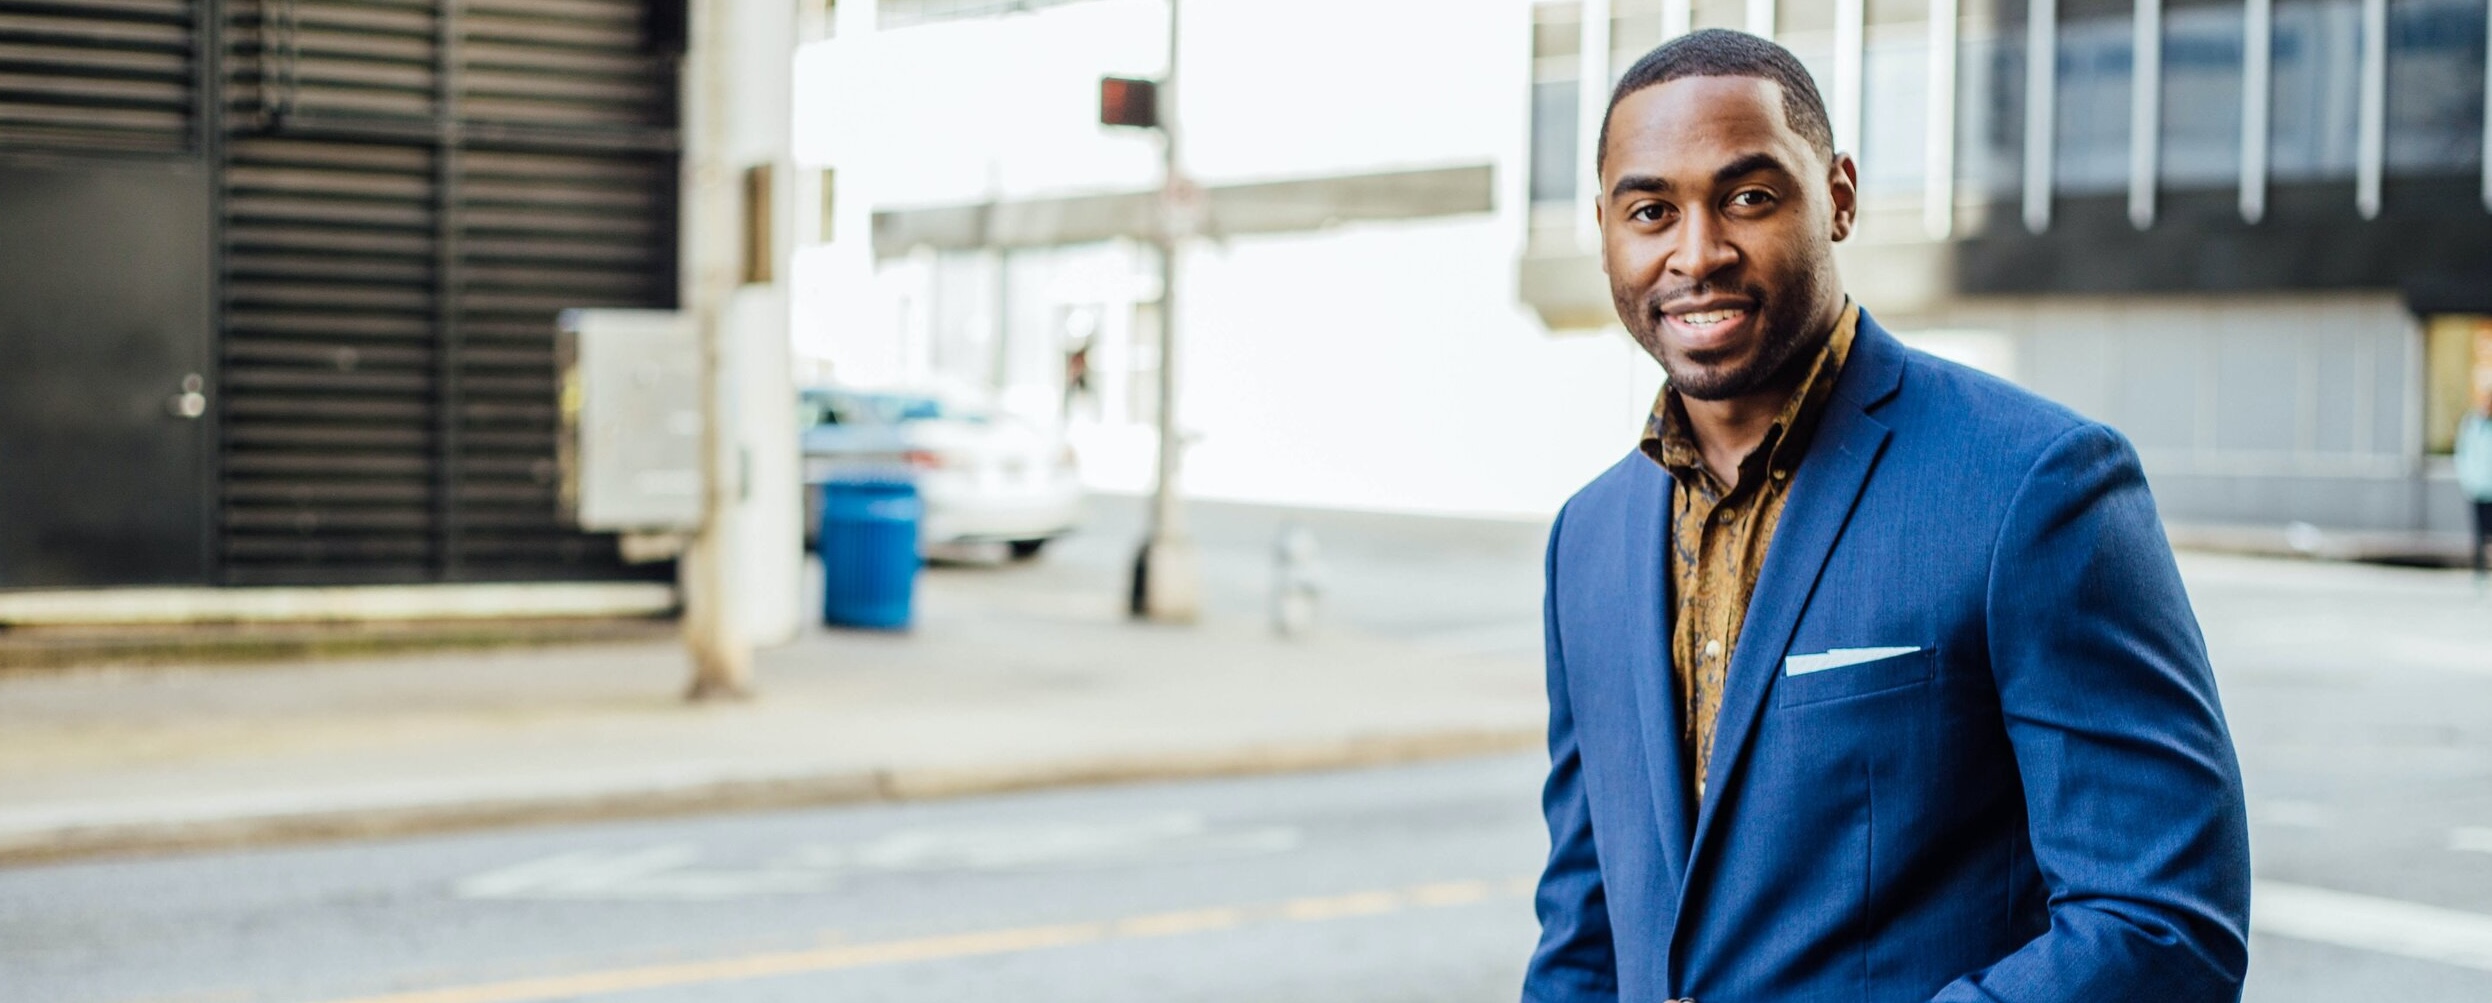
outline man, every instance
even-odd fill
[[[1523,990],[1526,999],[1767,1003],[1822,1001],[2236,1001],[2244,971],[2249,857],[2239,773],[2202,643],[2133,451],[2116,433],[2002,382],[1903,348],[1843,294],[1830,251],[1855,225],[1856,165],[1834,152],[1821,100],[1799,62],[1770,41],[1706,30],[1669,42],[1640,61],[1616,87],[1598,151],[1603,259],[1621,321],[1669,375],[1641,447],[1583,489],[1562,511],[1548,547],[1546,617],[1552,766],[1543,798],[1553,846],[1537,899],[1544,930]]]
[[[2492,547],[2492,387],[2479,389],[2470,409],[2462,416],[2454,450],[2454,461],[2460,488],[2471,503],[2474,529],[2470,557],[2476,588],[2479,594],[2485,590],[2487,581],[2487,550]]]

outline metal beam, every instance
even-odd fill
[[[2381,209],[2385,153],[2386,43],[2386,0],[2364,0],[2362,11],[2357,146],[2357,209],[2364,219],[2376,218]]]
[[[1577,242],[1582,249],[1591,250],[1600,246],[1595,212],[1600,186],[1597,176],[1602,125],[1606,117],[1613,76],[1610,64],[1612,3],[1608,0],[1582,0],[1579,51],[1575,229]],[[1585,175],[1586,169],[1596,169],[1596,175]]]
[[[2239,210],[2244,222],[2257,224],[2264,216],[2268,181],[2271,119],[2272,19],[2272,0],[2246,0],[2241,148],[2239,162]]]
[[[1928,30],[1929,61],[1924,159],[1923,220],[1925,233],[1933,240],[1944,240],[1951,235],[1955,192],[1955,147],[1957,123],[1957,73],[1959,12],[1957,0],[1930,0]]]
[[[1492,212],[1495,206],[1494,171],[1488,164],[1474,166],[1212,187],[1208,191],[1208,234],[1217,236],[1313,231],[1348,222],[1427,218]],[[1122,239],[1149,240],[1155,233],[1160,192],[1148,191],[880,211],[874,215],[874,249],[879,258],[901,257],[920,247],[938,250],[1049,247]]]
[[[1835,0],[1832,131],[1838,150],[1857,156],[1860,151],[1865,59],[1865,0]]]
[[[2025,140],[2022,194],[2022,218],[2028,231],[2039,234],[2050,226],[2055,128],[2056,0],[2029,0],[2026,46]]]
[[[2155,220],[2159,157],[2162,8],[2161,0],[2135,0],[2133,28],[2130,156],[2127,212],[2131,225],[2140,231],[2149,228]]]

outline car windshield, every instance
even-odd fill
[[[825,425],[894,425],[917,421],[942,419],[983,422],[983,415],[947,405],[930,396],[891,393],[815,392],[803,393],[798,410],[801,427],[808,429]]]

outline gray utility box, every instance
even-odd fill
[[[564,519],[583,530],[660,534],[697,528],[703,503],[701,361],[697,327],[689,315],[671,311],[576,308],[560,314],[556,350],[560,376],[560,503]]]

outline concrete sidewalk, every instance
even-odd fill
[[[1109,594],[1014,587],[976,568],[935,570],[924,578],[918,627],[905,636],[820,631],[759,656],[756,701],[692,707],[677,698],[688,672],[681,650],[667,641],[208,669],[133,669],[0,677],[0,861],[23,861],[541,821],[955,794],[1044,785],[1364,764],[1531,747],[1539,742],[1546,713],[1537,658],[1508,648],[1444,647],[1335,630],[1302,640],[1279,640],[1256,622],[1215,620],[1191,629],[1129,624]]]

